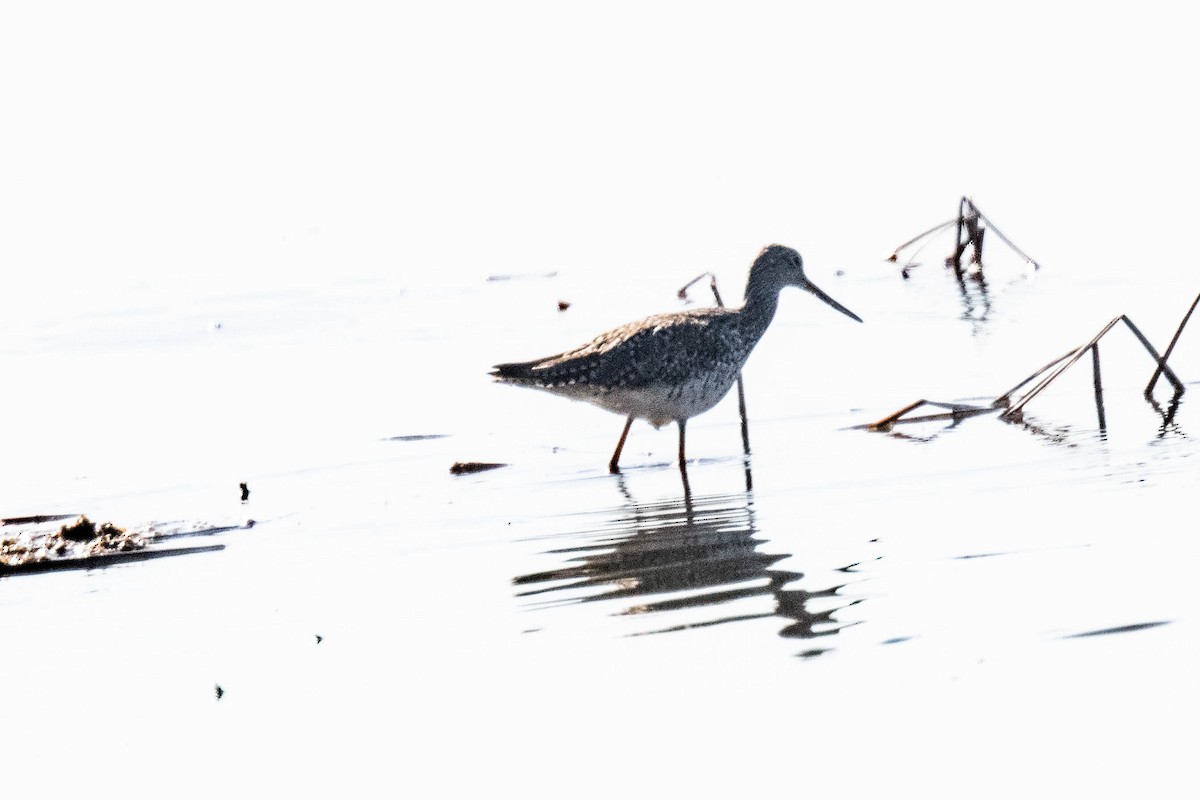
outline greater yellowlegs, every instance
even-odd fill
[[[626,417],[626,423],[609,464],[609,471],[617,474],[620,454],[634,419],[645,419],[656,428],[675,420],[679,429],[679,465],[685,470],[685,432],[687,419],[711,409],[725,396],[735,382],[747,358],[771,322],[777,308],[779,292],[787,285],[802,288],[856,321],[863,321],[807,279],[798,251],[778,244],[763,248],[751,267],[742,308],[702,308],[656,315],[616,328],[573,350],[531,361],[496,365],[490,374],[498,381],[542,390],[572,399],[585,400]]]

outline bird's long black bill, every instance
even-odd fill
[[[806,281],[805,289],[835,309],[855,320],[861,323],[862,319],[845,307],[836,301],[814,284]]]

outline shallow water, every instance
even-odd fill
[[[111,385],[145,385],[145,404],[6,391],[18,417],[44,420],[43,427],[5,432],[25,458],[5,460],[6,514],[80,513],[130,526],[170,520],[211,525],[258,524],[214,537],[225,550],[95,571],[0,578],[1,677],[10,691],[7,751],[30,759],[69,726],[74,739],[109,743],[71,756],[96,770],[116,756],[139,760],[135,789],[205,762],[196,791],[217,791],[240,769],[261,778],[309,760],[312,788],[378,788],[389,763],[409,784],[465,788],[538,774],[552,793],[575,782],[613,747],[623,751],[622,771],[675,787],[772,786],[801,753],[818,786],[867,759],[883,771],[862,780],[875,787],[921,775],[920,754],[935,752],[948,777],[991,768],[999,751],[1029,767],[1086,760],[1087,782],[1118,777],[1104,759],[1168,759],[1177,740],[1151,731],[1196,707],[1191,516],[1197,481],[1190,392],[1167,420],[1139,395],[1152,364],[1119,329],[1103,342],[1107,430],[1099,431],[1087,361],[1031,404],[1023,425],[987,417],[898,427],[890,434],[852,429],[920,397],[957,401],[994,396],[1090,335],[1125,305],[1094,286],[1084,301],[1068,276],[1050,272],[993,283],[987,320],[946,274],[930,270],[905,283],[891,266],[865,262],[839,276],[810,269],[817,282],[868,320],[861,327],[793,292],[746,370],[753,456],[743,457],[733,399],[689,425],[689,492],[673,464],[674,431],[634,427],[620,477],[604,470],[622,420],[595,408],[487,383],[487,363],[561,348],[636,310],[628,288],[563,276],[418,287],[335,281],[308,294],[216,297],[184,324],[145,302],[9,348],[6,371],[40,365],[27,387],[93,369]],[[1161,348],[1184,309],[1175,295],[1135,316]],[[449,465],[464,460],[505,462],[501,470],[451,477]],[[662,309],[688,273],[658,278]],[[673,778],[663,764],[717,759]],[[1190,346],[1185,334],[1176,363],[1187,378]],[[455,774],[466,757],[483,772]],[[568,312],[548,300],[570,292]]]

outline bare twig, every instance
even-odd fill
[[[1020,413],[1022,408],[1055,380],[1089,350],[1095,348],[1100,339],[1119,322],[1124,322],[1156,362],[1162,373],[1174,387],[1178,395],[1184,391],[1184,385],[1166,363],[1165,358],[1160,356],[1140,330],[1126,315],[1120,315],[1109,322],[1086,344],[1077,349],[1066,358],[1064,363],[1040,382],[1017,402],[1001,415],[1004,418],[1010,418]],[[1096,373],[1098,382],[1098,363]]]
[[[998,408],[1007,407],[1011,401],[1011,395],[1030,382],[1050,369],[1075,353],[1074,349],[1052,361],[1047,364],[994,400],[992,405]]]
[[[1040,270],[1040,264],[1031,257],[1026,254],[1001,232],[982,212],[978,212],[979,216],[992,231],[1006,244],[1029,263],[1032,264],[1035,270]]]
[[[994,408],[973,406],[965,404],[946,403],[921,399],[875,422],[854,427],[861,429],[876,431],[889,431],[895,424],[951,419],[960,419],[994,411]],[[948,413],[928,415],[917,417],[904,417],[910,412],[925,405],[948,409]]]
[[[1181,394],[1184,390],[1184,384],[1175,374],[1166,363],[1166,356],[1160,356],[1147,339],[1132,321],[1127,316],[1123,315],[1119,318],[1125,322],[1153,359],[1157,362],[1158,370],[1165,376],[1175,389],[1177,394]]]
[[[677,295],[680,300],[688,300],[687,290],[705,278],[709,278],[709,286],[719,307],[725,307],[718,290],[715,275],[711,272],[705,272],[690,281],[678,290]]]
[[[1103,400],[1103,392],[1101,378],[1099,344],[1097,343],[1090,348],[1093,356],[1093,384],[1098,420],[1098,424],[1101,431],[1106,430],[1106,421]]]
[[[947,265],[953,267],[956,276],[961,283],[962,279],[961,256],[967,245],[974,239],[977,228],[978,213],[969,199],[964,196],[960,200],[960,205],[957,219],[955,247],[951,256],[947,261]],[[968,228],[968,239],[964,243],[963,238],[964,228]]]
[[[1171,354],[1178,341],[1183,330],[1200,300],[1200,294],[1198,294],[1181,321],[1162,357],[1162,364],[1157,366],[1146,388],[1144,394],[1148,399],[1157,380],[1163,371],[1163,366]]]
[[[1048,376],[1044,378],[1027,393],[1016,403],[1008,408],[1001,416],[1003,418],[1012,417],[1020,413],[1023,407],[1047,387],[1072,365],[1078,361],[1097,341],[1123,318],[1119,316],[1112,320],[1088,343],[1078,348],[1056,369]]]
[[[18,525],[33,524],[79,518],[80,514],[54,514],[52,515],[38,515],[0,519],[0,525]]]
[[[957,218],[953,218],[931,228],[907,241],[895,248],[892,254],[887,260],[893,262],[897,261],[900,252],[928,236],[941,231],[956,223]]]

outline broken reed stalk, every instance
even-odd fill
[[[1018,415],[1028,402],[1039,395],[1062,374],[1097,344],[1104,335],[1110,331],[1112,327],[1121,321],[1121,317],[1114,317],[1100,331],[1097,335],[1092,337],[1092,341],[1075,350],[1062,362],[1060,366],[1048,375],[1016,402],[1000,415],[1003,420]]]
[[[1018,401],[1001,414],[1002,418],[1011,417],[1019,413],[1023,407],[1047,387],[1072,365],[1080,359],[1098,340],[1120,321],[1121,317],[1117,317],[1112,320],[1087,344],[1074,350],[1056,369],[1038,383]]]
[[[1162,363],[1164,364],[1170,356],[1178,341],[1183,330],[1200,300],[1200,294],[1198,294],[1181,321],[1174,334],[1162,357]],[[1153,374],[1144,392],[1144,396],[1149,398],[1151,394],[1155,384],[1163,371],[1161,364]]]
[[[946,265],[953,268],[957,277],[961,280],[963,273],[961,265],[961,257],[968,246],[973,246],[972,263],[982,265],[982,253],[984,233],[990,228],[1001,240],[1036,269],[1040,269],[1040,264],[1025,253],[997,228],[978,208],[969,197],[963,196],[960,200],[958,215],[950,220],[939,224],[903,243],[894,250],[888,261],[897,262],[900,252],[929,236],[954,226],[956,231],[955,245],[951,256],[946,259]]]
[[[853,427],[875,431],[888,431],[896,424],[949,419],[958,419],[983,413],[999,408],[1006,408],[999,417],[1007,421],[1018,419],[1024,407],[1088,352],[1092,354],[1093,386],[1100,430],[1106,430],[1106,416],[1104,407],[1100,363],[1099,340],[1120,322],[1124,322],[1156,363],[1156,369],[1145,393],[1146,399],[1158,408],[1150,394],[1159,376],[1165,376],[1175,390],[1172,400],[1172,409],[1177,406],[1179,398],[1185,390],[1184,384],[1167,364],[1167,360],[1179,339],[1183,329],[1200,302],[1198,294],[1177,329],[1166,351],[1161,356],[1132,320],[1123,314],[1112,319],[1087,343],[1053,360],[995,399],[989,407],[919,400],[875,422]],[[903,418],[908,413],[925,405],[949,409],[949,413]],[[1051,370],[1053,370],[1015,403],[1011,403],[1012,394]]]
[[[962,277],[961,256],[967,245],[975,240],[978,222],[978,212],[965,196],[960,199],[960,205],[957,219],[955,249],[949,261],[957,277],[961,283]],[[963,242],[962,236],[964,229],[969,227],[969,234],[967,242]],[[968,214],[972,215],[968,223]]]
[[[744,384],[740,371],[737,378],[737,388],[738,404],[741,426],[741,434],[745,456],[750,456],[750,446],[748,432],[748,422],[745,401]],[[710,272],[704,272],[680,288],[676,295],[681,299],[687,299],[687,290],[705,277],[709,277],[709,285],[718,307],[725,308],[724,304],[719,292],[715,275]]]
[[[1156,362],[1158,371],[1165,376],[1175,389],[1176,394],[1182,394],[1185,388],[1183,383],[1167,365],[1165,356],[1160,356],[1146,337],[1126,315],[1121,315],[1120,320],[1125,323],[1147,351]]]
[[[1010,406],[1011,400],[1011,395],[1050,369],[1075,353],[1073,349],[1042,367],[1000,396],[993,401],[993,406],[999,408]]]
[[[898,260],[899,252],[907,248],[930,235],[940,232],[945,229],[956,223],[956,218],[952,218],[931,228],[907,241],[895,248],[888,260],[894,262]]]
[[[1032,265],[1036,271],[1040,269],[1040,264],[1031,257],[1026,254],[1001,232],[986,216],[979,212],[979,216],[993,233],[1019,255]]]
[[[944,403],[922,399],[915,402],[886,417],[875,422],[855,427],[875,431],[887,431],[899,422],[910,423],[948,419],[961,419],[993,411],[993,407],[980,407],[963,404]],[[926,415],[919,417],[911,417],[901,420],[904,415],[916,409],[926,405],[948,409],[948,413]]]
[[[65,514],[37,515],[7,518],[0,519],[0,525],[19,525],[34,524],[71,519],[76,519],[82,515],[77,514]]]
[[[902,408],[890,415],[873,423],[870,423],[864,426],[867,430],[886,430],[907,413],[925,405],[930,404],[928,400],[922,399]]]
[[[1091,349],[1093,360],[1093,384],[1097,413],[1099,430],[1106,431],[1106,421],[1103,400],[1103,394],[1100,367],[1100,359],[1099,344],[1097,343],[1092,345]]]
[[[1074,351],[1066,361],[1002,414],[1001,418],[1011,418],[1020,413],[1022,408],[1055,380],[1089,350],[1095,348],[1100,339],[1119,322],[1124,322],[1155,361],[1159,369],[1175,389],[1177,395],[1184,391],[1184,385],[1166,363],[1165,358],[1159,355],[1145,336],[1127,316],[1122,314],[1110,321],[1086,344]],[[1098,382],[1098,360],[1096,381]]]

